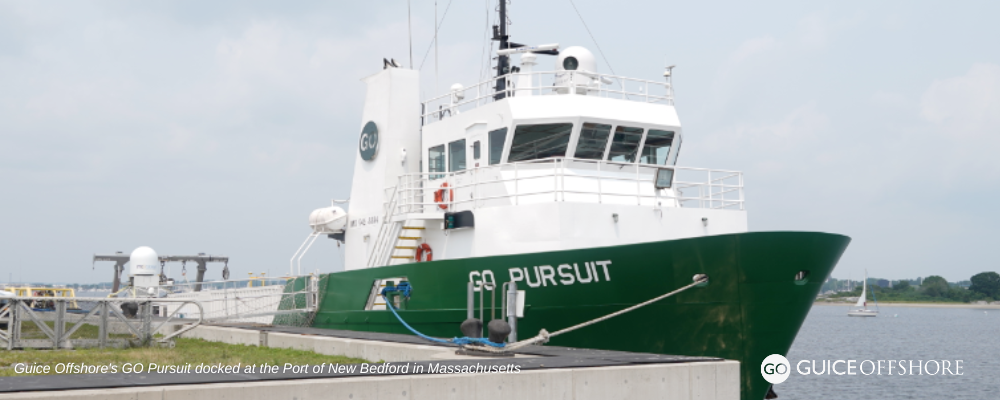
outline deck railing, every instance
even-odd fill
[[[580,95],[610,98],[649,103],[673,105],[673,95],[672,86],[669,81],[654,81],[580,71],[545,71],[541,72],[519,72],[489,79],[463,89],[434,97],[422,103],[422,124],[428,124],[451,116],[507,97],[557,95]],[[494,90],[498,80],[506,80],[505,90],[501,92]]]
[[[555,202],[618,204],[647,206],[659,209],[671,207],[744,210],[743,177],[741,172],[711,169],[626,163],[568,158],[552,158],[475,168],[459,172],[414,173],[400,176],[397,185],[386,189],[387,196],[395,191],[395,201],[384,205],[390,217],[404,214],[470,210],[487,207]],[[657,169],[673,169],[673,180],[670,188],[660,189],[655,186]]]
[[[208,321],[245,322],[271,324],[276,315],[309,313],[314,312],[318,303],[318,278],[311,275],[299,277],[265,278],[255,278],[236,280],[201,282],[201,290],[195,290],[196,283],[176,283],[157,287],[156,292],[169,298],[198,300],[203,308],[204,319]],[[305,287],[300,290],[289,290],[291,281],[298,278],[305,278]],[[178,312],[182,315],[190,315],[194,310],[188,305]]]

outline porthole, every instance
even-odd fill
[[[795,283],[798,285],[803,285],[807,283],[808,283],[809,271],[805,270],[800,270],[802,271],[797,272],[794,278]]]

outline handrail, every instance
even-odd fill
[[[514,72],[498,77],[493,77],[466,88],[433,97],[422,102],[421,125],[444,119],[464,110],[472,109],[504,98],[515,97],[519,94],[532,96],[545,95],[583,95],[650,103],[662,103],[673,106],[673,94],[672,85],[669,81],[663,82],[581,71],[533,71],[531,72]],[[507,80],[506,90],[500,92],[495,91],[495,82],[501,79]],[[662,94],[650,94],[650,86],[662,92]],[[531,83],[529,87],[516,87],[526,81]],[[627,90],[628,85],[638,87],[638,91]],[[466,97],[465,93],[475,91],[475,96]]]
[[[389,215],[387,219],[430,207],[435,208],[439,205],[450,211],[457,207],[474,209],[486,207],[489,200],[510,199],[512,205],[518,205],[525,196],[551,195],[550,202],[578,201],[566,195],[594,195],[598,204],[623,198],[634,198],[637,205],[650,204],[658,208],[664,200],[676,202],[675,207],[694,207],[712,209],[744,209],[742,172],[701,168],[614,162],[571,158],[551,158],[479,167],[457,172],[423,172],[400,175],[397,186],[385,189],[395,194],[388,204]],[[662,168],[674,169],[675,174],[672,189],[655,189],[656,171]],[[445,196],[444,202],[432,202],[430,196],[442,182],[448,184],[447,190],[460,194],[454,197]],[[691,179],[680,174],[700,174],[703,178]],[[685,195],[684,190],[697,189],[697,195]],[[498,190],[485,189],[492,185]]]
[[[384,253],[391,255],[391,238],[395,229],[389,228],[390,220],[395,213],[393,211],[398,203],[398,197],[399,191],[398,186],[394,188],[380,225],[375,244],[372,247],[372,252],[369,256],[368,265],[370,267],[381,265],[384,258]]]

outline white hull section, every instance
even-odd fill
[[[434,249],[435,259],[448,259],[542,252],[609,246],[743,232],[747,230],[746,211],[677,208],[673,207],[656,210],[648,206],[549,202],[544,203],[502,207],[488,207],[475,210],[476,228],[444,231],[441,222],[429,223],[424,233],[426,242],[436,244]]]
[[[848,316],[853,317],[876,317],[878,313],[877,311],[871,310],[851,310],[853,311],[849,311]]]

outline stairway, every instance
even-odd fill
[[[418,247],[422,242],[424,232],[426,228],[423,220],[410,220],[403,223],[393,247],[389,262],[389,265],[397,265],[411,263],[416,261],[416,252]]]

